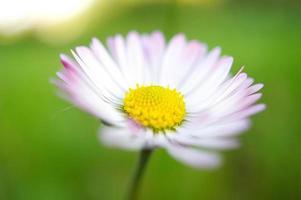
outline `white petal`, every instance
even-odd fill
[[[239,73],[227,82],[220,88],[219,92],[216,93],[216,98],[215,102],[218,102],[227,97],[231,94],[237,90],[237,88],[244,87],[242,88],[247,88],[251,80],[248,80],[248,77],[246,73],[240,73],[239,71]]]
[[[221,161],[219,156],[215,153],[202,151],[197,150],[193,148],[183,146],[176,144],[170,144],[166,146],[166,148],[169,154],[179,161],[189,165],[196,168],[214,168],[220,165]]]
[[[264,85],[262,84],[256,84],[248,88],[248,95],[256,93],[258,91],[264,87]]]
[[[187,103],[187,110],[192,113],[203,112],[204,110],[211,109],[213,105],[214,105],[220,102],[227,97],[232,93],[238,89],[236,88],[238,88],[245,84],[245,81],[248,80],[246,74],[244,73],[240,73],[242,74],[238,74],[234,77],[223,84],[210,96],[204,99],[202,99],[201,93],[198,95],[191,95],[191,98],[185,98],[185,102]]]
[[[265,104],[257,104],[245,109],[246,110],[243,110],[228,116],[229,119],[232,120],[236,120],[245,118],[253,115],[264,110],[265,110],[266,106]]]
[[[235,93],[212,107],[210,110],[211,113],[214,113],[214,116],[219,118],[228,116],[231,114],[239,112],[246,109],[260,99],[262,95],[260,93],[252,94],[254,95],[247,96],[249,92],[248,89],[247,89],[241,88],[243,89],[240,89]]]
[[[105,102],[106,98],[101,92],[102,91],[97,90],[85,76],[85,74],[81,71],[76,63],[66,56],[61,56],[62,62],[66,68],[60,72],[59,77],[65,82],[58,82],[59,87],[66,92],[65,97],[70,101],[104,121],[110,124],[120,124],[124,119],[121,113],[120,113],[115,109],[113,104],[108,104],[110,103]],[[109,102],[111,100],[107,99]]]
[[[61,62],[64,66],[65,68],[76,71],[77,73],[79,69],[79,68],[78,64],[71,58],[68,56],[64,54],[61,54],[60,56]]]
[[[207,45],[204,44],[194,40],[190,41],[189,41],[181,57],[181,59],[178,64],[180,67],[181,65],[181,72],[178,72],[180,79],[175,81],[177,81],[177,87],[180,88],[180,87],[186,80],[191,74],[198,65],[200,61],[201,60],[206,56],[207,50]]]
[[[261,98],[262,94],[261,93],[257,93],[246,97],[242,97],[240,101],[233,101],[229,106],[229,104],[224,107],[226,108],[218,111],[216,112],[220,112],[219,116],[226,116],[240,111],[247,108],[248,107],[252,105]]]
[[[135,84],[143,84],[147,75],[148,72],[146,70],[149,68],[146,63],[145,60],[146,59],[142,48],[142,41],[138,33],[134,32],[130,32],[127,37],[127,44],[126,42],[127,48],[127,56],[128,62],[127,73],[131,74],[135,74],[136,75],[132,77]]]
[[[92,91],[102,99],[102,100],[111,102],[114,101],[114,94],[108,92],[108,91],[100,89],[95,82],[91,79],[89,77],[82,69],[82,67],[72,59],[65,55],[61,55],[61,61],[64,66],[64,68],[62,71],[58,73],[58,75],[61,79],[65,81],[65,82],[70,88],[76,86],[74,85],[78,84],[82,87],[84,87]],[[84,65],[86,64],[81,63]]]
[[[186,99],[192,103],[190,104],[196,104],[212,95],[218,88],[222,82],[226,79],[231,68],[233,62],[233,58],[231,57],[223,57],[208,76],[207,80],[202,83],[190,93],[186,95]]]
[[[105,144],[109,146],[116,147],[124,149],[133,150],[138,150],[146,147],[147,143],[146,137],[146,133],[145,129],[139,128],[138,129],[134,131],[130,129],[127,127],[119,127],[109,126],[103,125],[103,126],[100,130],[100,134],[99,134],[101,141]]]
[[[193,137],[181,134],[174,134],[169,136],[172,140],[183,145],[190,146],[195,146],[203,148],[214,149],[218,150],[227,149],[237,148],[239,145],[239,144],[236,140],[227,138],[203,138]]]
[[[164,86],[170,85],[173,89],[174,88],[176,87],[175,83],[173,80],[178,78],[176,77],[177,73],[181,72],[181,68],[184,66],[179,66],[179,59],[184,49],[186,44],[186,40],[184,35],[183,34],[179,34],[175,36],[174,36],[170,42],[167,48],[163,58],[162,63],[160,75],[160,84]]]
[[[135,87],[135,86],[137,83],[138,75],[135,74],[137,73],[129,73],[129,67],[127,51],[127,47],[126,43],[124,39],[121,35],[116,35],[115,37],[111,38],[108,39],[108,46],[118,65],[118,66],[130,87]]]
[[[113,79],[118,81],[118,85],[122,87],[125,90],[129,89],[128,88],[128,84],[122,75],[122,74],[116,63],[100,41],[96,38],[93,38],[91,43],[91,47],[95,55],[101,63],[102,65],[110,75]]]
[[[84,47],[77,47],[76,50],[77,54],[73,52],[72,52],[76,60],[79,64],[81,68],[85,73],[90,80],[95,84],[98,89],[109,94],[113,97],[121,98],[124,94],[124,90],[121,89],[115,82],[119,80],[113,80],[104,69],[96,59],[88,48]]]
[[[246,130],[250,127],[250,121],[246,119],[241,119],[243,120],[231,121],[223,121],[223,119],[220,123],[218,120],[215,124],[207,124],[202,125],[201,123],[199,124],[195,122],[188,126],[183,126],[177,129],[178,133],[181,134],[188,135],[200,138],[206,138],[223,137],[227,137],[234,136]]]
[[[171,71],[168,74],[169,77],[171,77],[170,82],[166,83],[169,85],[174,85],[175,88],[179,88],[181,84],[183,84],[186,80],[187,76],[190,76],[191,71],[195,68],[198,63],[203,57],[205,54],[207,49],[206,45],[200,43],[196,41],[189,41],[185,46],[181,52],[177,57],[172,58],[173,62],[173,66]]]
[[[160,84],[164,86],[168,85],[175,89],[176,85],[174,81],[176,75],[174,75],[180,71],[182,66],[178,66],[178,59],[180,58],[186,44],[186,40],[184,35],[182,34],[178,34],[172,38],[167,48],[162,61],[162,65],[160,75]]]
[[[239,107],[244,108],[249,106],[253,104],[259,100],[262,96],[262,93],[255,93],[257,94],[253,94],[246,97],[243,101],[244,102],[241,102]]]
[[[205,80],[208,76],[209,71],[211,70],[218,60],[221,51],[219,47],[213,49],[207,56],[199,61],[199,64],[196,65],[194,69],[188,77],[187,77],[185,82],[181,85],[179,89],[183,92],[184,95],[188,94],[188,93],[194,89],[201,83],[205,81]]]
[[[122,124],[124,119],[121,113],[120,113],[110,105],[97,96],[94,92],[89,89],[84,87],[85,86],[74,85],[70,86],[66,85],[65,86],[61,85],[59,87],[67,92],[67,99],[72,102],[79,107],[94,115],[103,121],[104,121],[109,124],[119,125]]]
[[[159,74],[161,67],[163,54],[165,49],[165,40],[164,35],[160,32],[156,31],[149,35],[144,35],[142,38],[144,50],[146,55],[145,55],[148,61],[148,64],[150,73],[149,82],[154,84],[158,84],[159,82]]]

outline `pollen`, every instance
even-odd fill
[[[137,85],[135,89],[130,89],[125,95],[123,108],[124,112],[128,114],[128,116],[138,123],[145,127],[151,128],[155,133],[162,132],[166,130],[174,130],[183,122],[186,112],[185,104],[183,95],[175,89],[171,89],[168,87],[164,87],[155,85],[147,86],[141,86]]]

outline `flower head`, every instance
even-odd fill
[[[235,136],[249,128],[249,117],[265,108],[264,104],[255,104],[261,95],[258,91],[264,86],[260,84],[253,84],[253,79],[241,70],[233,76],[229,73],[233,62],[232,57],[220,56],[220,47],[207,52],[207,46],[197,41],[187,41],[184,35],[180,34],[173,37],[167,44],[161,32],[141,35],[135,32],[130,32],[125,38],[119,35],[109,38],[106,47],[97,39],[93,39],[90,47],[77,47],[73,52],[74,60],[65,55],[60,56],[64,67],[58,74],[59,79],[55,82],[64,92],[64,97],[83,109],[93,114],[104,122],[100,135],[103,142],[108,145],[133,150],[162,147],[166,149],[170,155],[179,160],[197,168],[217,166],[220,162],[220,158],[216,150],[233,148],[238,146]]]

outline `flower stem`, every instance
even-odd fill
[[[129,189],[128,198],[126,199],[131,200],[136,200],[138,195],[139,190],[141,181],[141,179],[143,175],[149,159],[152,152],[152,149],[142,149],[140,153],[139,159],[135,170],[132,179],[131,184]]]

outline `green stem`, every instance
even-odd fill
[[[131,184],[129,189],[128,198],[126,199],[131,200],[136,200],[137,198],[141,182],[141,179],[143,175],[149,159],[152,152],[152,149],[145,149],[141,150],[139,159],[135,170],[133,175]]]

